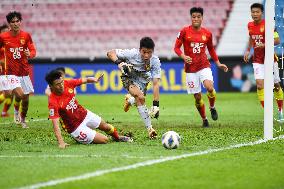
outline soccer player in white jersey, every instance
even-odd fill
[[[122,73],[121,78],[124,88],[130,93],[126,97],[126,102],[124,106],[124,111],[127,112],[131,105],[136,105],[139,113],[148,131],[149,136],[150,140],[156,138],[157,132],[153,128],[151,122],[151,117],[155,118],[159,118],[159,89],[161,73],[161,64],[159,58],[153,54],[155,45],[153,40],[149,37],[143,37],[140,41],[140,49],[116,49],[108,51],[107,54],[108,58],[116,64],[117,64]],[[147,89],[147,85],[152,79],[153,85],[153,105],[149,112],[145,104],[145,97]]]

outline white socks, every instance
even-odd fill
[[[143,106],[137,106],[138,111],[145,125],[145,126],[147,129],[148,130],[152,127],[151,124],[151,119],[148,113],[148,109],[147,109],[146,105],[141,105]]]

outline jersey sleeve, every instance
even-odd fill
[[[176,53],[179,57],[182,53],[181,49],[180,49],[183,43],[184,39],[185,32],[183,28],[178,34],[176,40],[174,48],[175,53]]]
[[[115,49],[116,54],[119,59],[128,60],[135,56],[136,53],[137,55],[137,50],[135,49]]]
[[[56,103],[53,102],[52,99],[49,99],[49,103],[48,107],[49,111],[49,119],[55,119],[60,117],[58,111],[58,105],[57,107]]]
[[[153,65],[151,71],[151,75],[152,79],[157,78],[161,78],[161,64],[159,58],[155,58],[153,62]]]
[[[0,33],[0,47],[1,49],[4,45],[4,43],[2,35]]]
[[[210,31],[209,36],[209,38],[207,44],[208,51],[212,59],[216,62],[218,61],[218,57],[214,48],[213,43],[212,34]]]
[[[82,79],[72,79],[68,80],[64,80],[67,81],[69,85],[73,88],[74,88],[81,85],[82,83]]]
[[[27,45],[30,52],[30,57],[28,58],[34,58],[36,55],[36,49],[30,34],[28,34],[27,38],[28,38],[27,42],[28,41]]]

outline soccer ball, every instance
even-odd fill
[[[180,142],[180,138],[179,134],[174,131],[169,131],[165,133],[162,136],[162,144],[165,148],[170,149],[175,149],[179,147]]]

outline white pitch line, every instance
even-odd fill
[[[27,122],[35,122],[48,121],[48,119],[46,118],[43,118],[39,119],[35,119],[27,120]],[[12,121],[8,122],[0,123],[0,125],[14,124],[17,124],[15,122]]]
[[[151,160],[146,161],[125,166],[108,169],[95,171],[94,172],[86,173],[81,175],[69,177],[61,179],[52,180],[31,185],[18,188],[16,189],[35,189],[49,186],[53,186],[56,185],[73,181],[76,181],[90,178],[104,175],[110,173],[129,170],[131,169],[135,169],[141,167],[148,166],[164,162],[176,160],[178,159],[190,157],[203,155],[226,150],[248,146],[252,146],[263,143],[264,143],[270,140],[258,140],[258,141],[240,144],[233,145],[226,147],[215,149],[211,149],[203,151],[191,153],[184,154],[176,156],[171,156],[163,158]],[[284,139],[284,135],[283,135],[276,137],[271,140]]]

